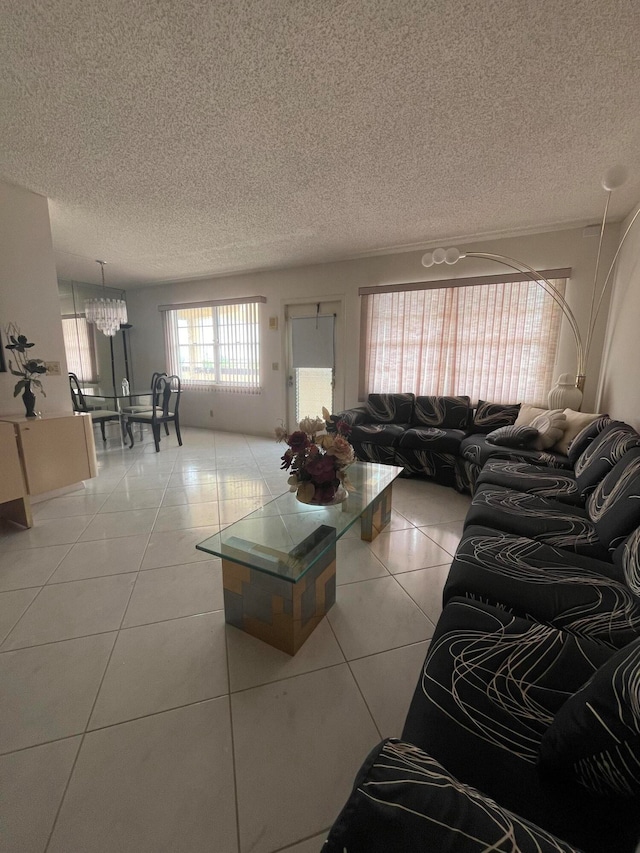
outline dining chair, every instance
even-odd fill
[[[156,378],[160,376],[167,376],[166,372],[154,372],[152,375],[149,395],[143,395],[151,397],[150,402],[136,405],[121,406],[121,411],[125,414],[131,414],[148,413],[152,411],[153,407],[153,391]]]
[[[163,423],[167,435],[169,435],[168,424],[174,422],[178,444],[182,447],[182,442],[179,423],[179,408],[181,393],[181,381],[177,375],[160,374],[156,376],[152,389],[152,409],[146,412],[132,413],[124,413],[126,430],[130,440],[130,449],[134,446],[134,440],[131,425],[135,423],[150,425],[152,429],[156,452],[160,450],[160,428]]]
[[[105,422],[115,420],[120,422],[121,418],[120,413],[111,410],[103,409],[91,409],[87,404],[86,399],[81,389],[77,375],[73,373],[68,373],[73,407],[74,411],[86,413],[90,414],[93,424],[97,423],[100,425],[103,442],[106,442]]]

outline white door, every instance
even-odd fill
[[[288,355],[287,373],[288,393],[288,430],[294,430],[301,419],[307,416],[321,418],[323,406],[332,412],[342,409],[343,402],[343,378],[337,368],[341,339],[341,302],[322,302],[286,306]]]

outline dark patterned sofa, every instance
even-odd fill
[[[492,435],[498,429],[513,426],[521,406],[496,404],[480,400],[474,410],[468,396],[417,396],[411,393],[397,394],[369,394],[366,404],[343,411],[331,417],[333,422],[342,420],[351,426],[350,440],[359,460],[402,466],[406,472],[432,478],[438,483],[453,487],[460,491],[472,491],[478,474],[488,459],[502,459],[563,469],[570,468],[568,457],[562,453],[495,444]]]
[[[352,794],[329,834],[325,853],[411,853],[415,851],[582,851],[586,853],[638,853],[640,845],[640,435],[628,425],[606,419],[577,436],[569,451],[571,469],[561,472],[552,467],[490,460],[484,465],[444,591],[444,607],[417,684],[400,740],[387,740],[375,748],[359,772]]]

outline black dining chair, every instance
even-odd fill
[[[69,381],[73,407],[74,411],[86,413],[90,414],[93,424],[97,423],[100,425],[103,442],[106,442],[105,422],[115,420],[120,422],[121,418],[120,413],[105,409],[91,409],[87,404],[86,399],[81,389],[77,375],[73,373],[69,373]]]
[[[167,374],[156,376],[152,390],[152,410],[145,412],[124,414],[126,430],[130,440],[130,449],[134,446],[134,440],[131,425],[135,423],[150,425],[152,429],[156,452],[160,450],[160,426],[164,423],[166,435],[169,435],[168,424],[174,422],[178,444],[182,447],[182,442],[179,423],[179,408],[181,393],[181,385],[180,378],[176,375],[167,376]]]
[[[148,413],[152,411],[153,407],[153,391],[156,378],[160,376],[167,376],[166,372],[154,372],[152,375],[149,395],[143,395],[150,397],[149,401],[143,404],[133,405],[121,406],[121,411],[125,414],[131,414],[133,415],[141,413]],[[167,428],[167,435],[169,434]]]

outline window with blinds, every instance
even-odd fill
[[[260,393],[260,303],[267,300],[263,297],[254,298],[160,307],[163,312],[167,357],[169,372],[180,376],[183,388],[200,390],[213,389],[244,393]]]
[[[361,288],[362,306],[360,385],[361,400],[372,392],[413,392],[424,395],[468,395],[474,400],[481,399],[505,403],[523,401],[543,405],[551,385],[563,312],[553,298],[534,281],[517,281],[510,275],[500,282],[498,276],[486,277],[471,285],[460,285],[461,280],[415,285],[402,285],[385,288]],[[563,296],[567,278],[553,278],[551,282]],[[559,273],[571,270],[554,270],[542,272]]]
[[[68,370],[76,375],[81,383],[98,383],[98,377],[94,330],[93,325],[89,324],[84,316],[76,315],[64,315],[62,319],[63,336]]]

